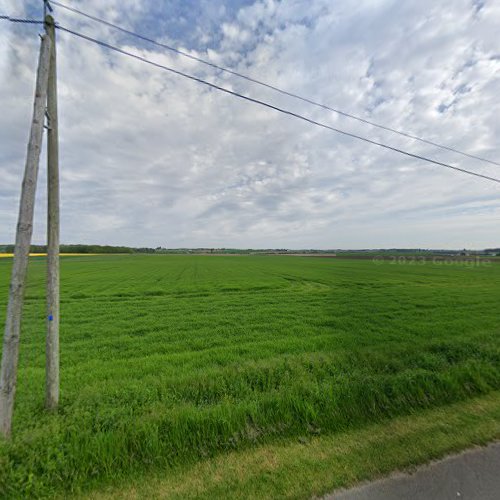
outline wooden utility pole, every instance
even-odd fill
[[[46,350],[46,409],[57,409],[59,397],[59,316],[60,312],[59,297],[59,241],[60,233],[59,200],[59,172],[57,86],[55,26],[53,16],[47,15],[45,19],[45,27],[47,35],[51,41],[49,73],[48,81],[47,108],[48,121],[47,156],[48,171],[47,178],[48,199],[47,220],[47,325]]]
[[[47,35],[42,37],[37,73],[33,115],[28,146],[21,196],[12,269],[4,337],[0,378],[0,432],[4,437],[9,437],[11,432],[13,410],[16,387],[22,310],[26,278],[33,227],[33,216],[40,155],[42,141],[47,94],[51,40]]]

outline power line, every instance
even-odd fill
[[[38,24],[43,24],[44,22],[45,21],[31,19],[15,18],[5,15],[0,15],[0,20],[6,20],[13,23],[17,23]]]
[[[306,117],[297,113],[281,108],[268,103],[236,92],[212,83],[197,77],[155,62],[84,34],[71,30],[60,25],[56,25],[58,29],[106,48],[119,53],[156,67],[197,82],[225,93],[279,112],[294,117],[312,124],[335,132],[350,137],[414,158],[419,159],[437,165],[489,180],[495,182],[500,183],[500,179],[492,177],[458,167],[416,154],[361,136],[328,125]]]
[[[449,151],[462,155],[469,158],[500,166],[500,162],[492,160],[472,154],[408,133],[383,125],[377,123],[338,109],[329,106],[269,84],[195,56],[174,47],[129,30],[115,24],[66,5],[54,0],[50,0],[52,4],[122,32],[171,51],[177,54],[219,70],[273,90],[282,94],[302,101],[307,103],[336,113],[340,115],[411,139]]]

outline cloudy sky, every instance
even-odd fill
[[[134,246],[207,247],[367,248],[387,247],[479,248],[500,245],[500,185],[396,154],[352,139],[221,93],[59,31],[58,44],[62,242],[71,243],[125,244]],[[253,77],[367,119],[500,162],[500,47],[499,42],[500,4],[499,0],[282,0],[177,0],[158,2],[150,0],[60,1]],[[0,23],[0,243],[13,242],[31,113],[40,27]],[[202,65],[57,8],[55,18],[62,25],[109,42],[147,58],[342,129],[494,177],[500,177],[500,168],[417,142],[331,113]],[[45,242],[45,157],[43,151],[33,242]],[[2,15],[40,17],[39,0],[0,0]]]

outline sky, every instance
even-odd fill
[[[61,191],[61,242],[163,247],[320,248],[481,248],[500,246],[500,185],[385,150],[252,104],[59,31],[57,37]],[[480,156],[500,162],[500,46],[498,42],[499,0],[288,0],[199,0],[158,2],[150,0],[60,1],[228,68],[346,112]],[[40,26],[0,23],[0,243],[13,243],[32,110]],[[55,21],[66,27],[116,45],[141,56],[344,130],[486,175],[500,178],[500,167],[474,160],[343,117],[201,64],[55,7]],[[43,244],[46,230],[46,152],[42,150],[33,242]],[[41,19],[41,0],[0,0],[0,14]]]

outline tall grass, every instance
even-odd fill
[[[500,265],[469,268],[428,263],[419,266],[330,259],[278,257],[109,256],[64,258],[62,264],[61,409],[53,416],[43,412],[44,348],[44,259],[34,259],[31,265],[24,320],[13,442],[0,445],[0,491],[7,497],[45,496],[64,491],[75,491],[152,467],[187,463],[222,452],[280,438],[341,431],[424,409],[459,401],[500,388],[500,309],[496,303],[500,290]],[[9,261],[0,261],[0,319],[4,320]]]

